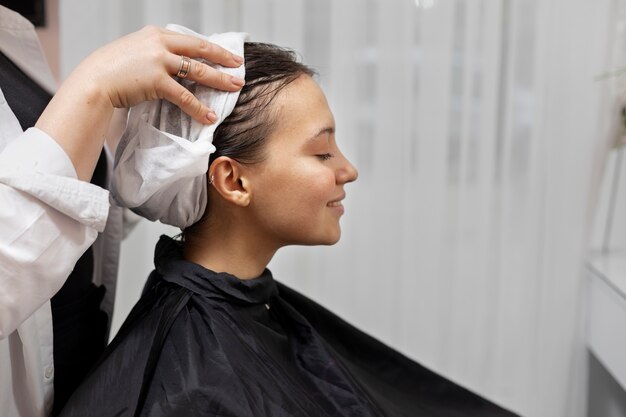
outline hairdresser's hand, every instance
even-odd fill
[[[155,27],[146,27],[102,47],[81,62],[59,89],[35,125],[56,140],[70,157],[80,179],[89,181],[103,145],[104,136],[114,108],[132,106],[147,100],[163,98],[177,105],[196,120],[206,123],[213,122],[214,114],[207,106],[201,103],[187,90],[172,78],[179,70],[182,55],[199,58],[228,67],[238,67],[243,60],[218,46],[196,38]],[[187,78],[218,89],[233,91],[240,89],[243,82],[192,59],[192,64]]]
[[[243,59],[210,42],[157,27],[147,27],[139,31],[126,36],[97,50],[78,66],[76,73],[87,83],[115,107],[130,107],[143,101],[163,98],[179,106],[185,112],[200,122],[207,123],[208,108],[197,100],[190,92],[172,78],[178,71],[181,63],[181,55],[197,58],[203,58],[210,62],[220,64],[227,67],[237,67],[243,63]],[[193,59],[187,78],[218,89],[235,92],[243,86],[243,80],[231,76]]]

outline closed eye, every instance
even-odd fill
[[[334,154],[330,153],[325,153],[323,154],[318,154],[317,157],[324,161],[331,159],[333,156],[334,158]]]

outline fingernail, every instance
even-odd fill
[[[231,77],[231,82],[235,85],[241,87],[245,84],[245,80],[238,77]]]
[[[210,110],[207,114],[207,118],[210,122],[215,123],[218,119],[217,115],[216,114],[213,110]]]
[[[242,63],[243,65],[244,61],[243,57],[236,55],[233,54],[232,56],[235,62],[236,62],[241,65]]]

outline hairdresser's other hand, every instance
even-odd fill
[[[214,114],[207,106],[201,103],[187,90],[172,78],[180,69],[181,55],[199,58],[228,67],[236,67],[242,64],[242,59],[216,45],[194,37],[151,26],[130,34],[100,48],[80,63],[61,86],[35,125],[56,140],[69,156],[76,170],[79,179],[89,180],[101,151],[106,130],[114,108],[133,106],[143,101],[162,98],[176,104],[185,112],[200,122],[209,123],[213,121]],[[240,89],[244,82],[193,59],[187,78],[218,89],[233,91]]]

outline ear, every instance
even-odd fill
[[[250,202],[250,190],[245,171],[240,163],[229,157],[221,156],[214,160],[208,174],[210,183],[212,178],[212,186],[225,200],[239,206],[244,207],[248,206]]]

